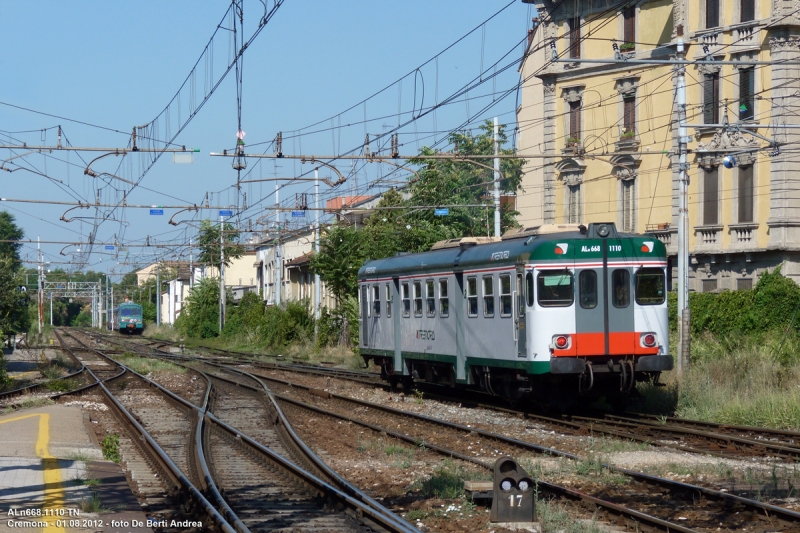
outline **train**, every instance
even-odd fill
[[[562,409],[602,399],[617,409],[624,409],[636,394],[636,382],[659,381],[660,373],[674,368],[669,346],[667,295],[667,258],[665,245],[651,234],[620,233],[614,223],[545,225],[498,238],[465,238],[437,243],[430,251],[366,261],[358,273],[359,321],[359,351],[366,364],[379,365],[384,380],[412,388],[418,381],[453,387],[475,388],[490,394]]]
[[[108,321],[109,329],[116,329],[122,334],[142,334],[144,329],[144,325],[141,305],[126,301],[113,309]]]

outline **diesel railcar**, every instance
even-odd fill
[[[108,324],[113,324],[115,328],[121,333],[136,334],[142,334],[144,328],[142,312],[142,306],[131,302],[126,302],[113,309],[112,313],[112,317]]]
[[[657,380],[662,371],[671,370],[674,362],[669,352],[665,246],[654,236],[618,233],[613,222],[582,225],[549,225],[481,245],[475,238],[437,244],[431,251],[368,261],[359,271],[360,351],[366,363],[378,364],[385,380],[410,386],[416,380],[452,386],[476,387],[491,394],[563,406],[604,397],[614,406],[624,405],[638,381]]]

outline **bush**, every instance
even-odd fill
[[[205,339],[218,336],[219,330],[219,285],[218,280],[211,278],[205,278],[195,285],[186,299],[186,303],[175,325],[186,336]]]
[[[231,306],[227,313],[223,336],[228,339],[241,339],[248,344],[256,344],[272,348],[280,348],[294,342],[302,342],[312,338],[314,334],[314,317],[308,300],[298,301],[290,301],[280,306],[271,306],[267,307],[256,293],[247,293],[237,306]]]
[[[723,340],[730,335],[749,334],[763,334],[779,330],[785,330],[791,323],[793,333],[800,333],[800,322],[795,315],[800,307],[800,288],[795,282],[781,274],[779,267],[772,272],[762,274],[754,290],[726,291],[719,293],[689,293],[689,306],[691,313],[691,330],[692,336],[709,333]],[[677,294],[673,291],[669,296],[669,310],[670,330],[677,331]]]

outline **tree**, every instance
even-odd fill
[[[199,262],[220,267],[220,224],[215,224],[208,220],[202,220],[198,238],[198,246],[201,251],[199,257]],[[244,253],[244,247],[239,243],[240,233],[231,223],[223,223],[224,240],[223,251],[226,266],[230,266],[233,260],[241,257]]]
[[[20,287],[24,285],[24,276],[19,270],[14,268],[14,261],[12,257],[0,257],[0,335],[7,335],[27,330],[29,325],[28,314],[28,293],[20,290]]]
[[[191,337],[209,338],[218,336],[219,330],[219,280],[214,278],[205,278],[196,283],[189,294],[176,324],[182,333]]]
[[[0,241],[17,241],[23,238],[24,234],[23,230],[16,225],[14,216],[5,211],[0,211]],[[13,268],[18,268],[20,264],[19,250],[23,244],[19,242],[0,242],[0,258],[11,258],[13,261]]]

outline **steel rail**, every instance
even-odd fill
[[[135,418],[97,377],[92,370],[87,368],[88,372],[98,381],[95,385],[99,386],[117,412],[135,429],[148,445],[163,468],[173,479],[173,483],[184,488],[202,507],[210,518],[226,533],[236,533],[236,531],[194,485],[139,422]],[[65,333],[86,347],[92,349],[105,358],[129,372],[156,386],[160,386],[112,359],[98,350],[89,347],[70,333]],[[63,341],[58,330],[54,330],[56,336],[66,349],[70,349]],[[182,398],[172,395],[180,401],[185,402]]]
[[[351,516],[360,522],[362,516],[366,516],[379,527],[389,532],[406,533],[419,533],[418,529],[403,521],[386,508],[373,508],[364,503],[369,497],[363,494],[363,502],[328,483],[302,468],[238,430],[224,423],[208,411],[205,403],[202,407],[195,405],[155,382],[106,356],[96,348],[90,348],[119,365],[175,400],[196,411],[198,417],[202,417],[206,421],[210,421],[243,441],[295,476],[322,493],[331,495],[351,510]],[[213,487],[219,498],[223,498],[216,489],[206,463],[200,466],[204,474],[209,473],[208,479],[212,481],[208,488]],[[227,509],[233,516],[237,515],[226,504]],[[245,533],[249,531],[243,523],[239,526],[243,528]],[[208,390],[203,401],[206,402],[208,398]],[[198,443],[201,451],[203,443]],[[198,431],[196,435],[203,435]]]
[[[791,510],[708,488],[675,481],[618,467],[604,463],[600,464],[605,468],[649,484],[656,483],[663,486],[692,492],[730,503],[740,503],[759,510],[769,515],[773,515],[787,522],[800,525],[800,513]],[[447,421],[353,398],[323,391],[317,391],[317,396],[328,396],[335,399],[357,404],[400,416],[417,419],[453,429],[466,433],[470,433],[549,456],[557,456],[575,460],[579,459],[576,455],[487,431],[478,429]],[[307,386],[264,376],[258,377],[310,392],[314,388]],[[285,396],[275,394],[282,400],[289,401],[307,409],[314,409],[313,407]],[[361,424],[364,424],[356,419],[320,410],[319,412]],[[419,439],[405,435],[406,442],[418,443]],[[457,457],[472,461],[471,457],[460,455]],[[434,445],[425,442],[425,447],[434,449]],[[391,432],[386,428],[382,428],[378,431]]]
[[[601,463],[604,468],[632,478],[649,485],[656,485],[704,496],[727,504],[740,504],[764,513],[767,518],[774,517],[780,521],[792,524],[800,524],[800,513],[777,506],[712,489],[675,481],[618,467],[605,463]],[[372,403],[322,391],[316,391],[314,395],[333,398],[366,406],[407,417],[414,418],[471,433],[550,456],[558,456],[574,460],[580,459],[573,454],[515,439],[494,433],[465,426]],[[418,438],[400,433],[380,426],[376,426],[351,417],[323,410],[286,396],[272,393],[278,399],[315,412],[355,423],[373,430],[387,434],[416,446],[420,443]],[[225,365],[205,361],[206,364],[245,375],[259,382],[263,388],[268,389],[262,380],[275,382],[311,392],[314,388],[275,378],[249,373],[240,369],[230,368]],[[446,455],[484,466],[491,469],[491,466],[458,452],[425,442],[425,447]],[[592,501],[593,497],[556,485],[552,485],[553,490],[563,489],[568,496],[570,491],[574,493],[571,497],[579,497],[585,501]],[[247,385],[237,383],[238,386],[247,387]]]

